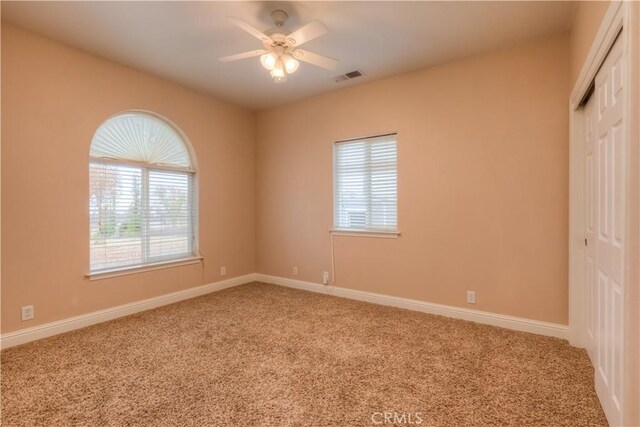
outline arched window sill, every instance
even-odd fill
[[[98,272],[91,273],[84,275],[91,281],[100,280],[117,277],[142,273],[169,268],[178,267],[201,263],[205,259],[201,256],[192,256],[178,259],[154,263],[121,268],[106,270],[102,270]]]

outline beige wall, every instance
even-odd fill
[[[84,53],[8,25],[2,25],[2,333],[220,280],[219,267],[226,264],[228,278],[254,272],[254,213],[255,189],[254,113],[222,103],[174,84]],[[109,115],[131,108],[151,110],[170,118],[187,134],[194,146],[199,167],[200,199],[200,249],[205,258],[204,265],[192,265],[92,282],[83,277],[88,269],[88,150],[94,131]],[[35,305],[35,321],[20,322],[20,306]]]
[[[573,88],[590,48],[604,16],[609,5],[610,1],[582,1],[578,3],[570,34],[570,90]]]
[[[343,287],[566,324],[567,320],[568,132],[568,34],[522,46],[346,89],[259,113],[257,123],[257,269],[262,273],[290,277],[293,265],[299,266],[301,280],[320,282],[322,271],[331,271],[330,230],[332,226],[332,142],[347,138],[397,131],[399,156],[399,228],[403,235],[397,239],[335,237],[336,284]],[[466,305],[466,290],[477,291],[477,305]]]

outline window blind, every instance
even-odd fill
[[[120,268],[138,266],[194,255],[195,218],[194,203],[195,181],[193,173],[161,170],[151,168],[119,165],[106,162],[92,161],[90,165],[90,269],[92,273]]]
[[[334,222],[335,228],[349,230],[395,231],[397,227],[397,147],[396,134],[388,135],[335,143],[334,149]]]
[[[160,118],[148,113],[138,112],[127,112],[109,119],[95,132],[90,151],[90,273],[97,273],[187,258],[196,255],[197,199],[196,180],[189,151],[179,132]]]
[[[172,127],[154,115],[138,112],[122,113],[111,118],[101,125],[93,139],[90,150],[90,156],[94,158],[102,158],[117,159],[159,165],[168,165],[186,168],[191,168],[191,161],[189,153],[178,132]]]

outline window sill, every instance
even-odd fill
[[[384,230],[364,230],[342,229],[331,229],[330,232],[333,236],[346,236],[355,237],[378,238],[383,238],[396,239],[402,234],[398,231]]]
[[[91,281],[100,280],[117,277],[136,274],[163,269],[183,266],[201,263],[205,259],[201,256],[193,256],[175,260],[164,261],[150,264],[100,271],[95,273],[91,273],[84,275]]]

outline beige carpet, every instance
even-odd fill
[[[584,351],[569,346],[565,341],[456,320],[268,285],[253,283],[2,351],[2,421],[5,426],[103,426],[153,425],[166,426],[339,426],[382,425],[385,410],[406,426],[409,420],[424,426],[482,426],[487,425],[594,426],[607,424],[593,389],[593,370]]]

